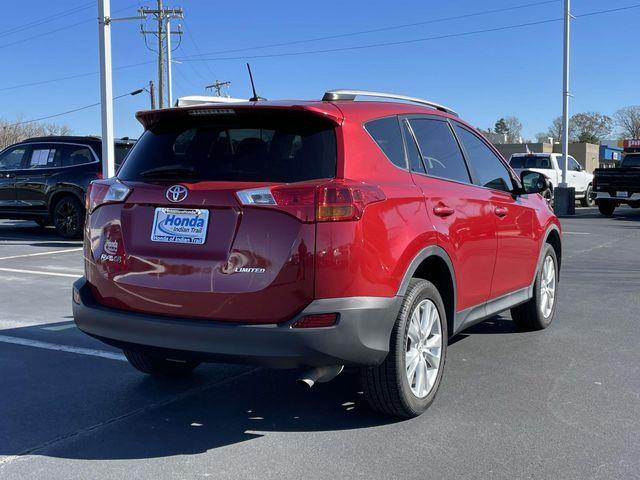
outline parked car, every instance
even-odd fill
[[[539,192],[548,187],[545,176],[528,170],[519,179],[492,145],[448,108],[426,101],[388,94],[347,90],[326,92],[323,101],[251,102],[234,105],[207,105],[138,113],[145,130],[115,178],[91,183],[85,239],[85,275],[73,288],[73,315],[80,330],[123,350],[132,366],[150,375],[188,374],[202,361],[247,363],[275,367],[303,367],[299,382],[308,386],[334,378],[344,366],[359,367],[365,396],[375,410],[407,418],[422,413],[433,401],[441,381],[449,337],[472,325],[507,309],[521,329],[543,329],[553,322],[562,252],[559,222]],[[354,101],[361,96],[382,97],[382,101]]]
[[[509,164],[518,174],[525,170],[530,170],[542,173],[549,178],[552,185],[552,189],[544,194],[551,201],[553,197],[553,191],[562,181],[562,164],[563,158],[562,154],[554,153],[517,153],[510,157]],[[568,186],[574,188],[576,197],[584,207],[593,206],[592,190],[593,174],[586,171],[583,168],[572,156],[568,156],[567,182]]]
[[[85,211],[85,193],[90,182],[101,177],[101,139],[96,137],[51,136],[47,137],[32,138],[11,146],[0,152],[0,218],[10,219],[33,220],[42,226],[53,224],[60,235],[66,238],[78,238],[82,237]],[[115,149],[116,165],[119,165],[130,149],[134,142],[128,139],[116,140]]]
[[[594,172],[594,190],[593,194],[600,213],[606,216],[611,216],[618,205],[627,204],[634,208],[640,208],[640,153],[633,153],[626,155],[623,159],[619,168],[596,169]]]

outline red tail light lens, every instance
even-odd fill
[[[303,186],[276,186],[245,190],[237,192],[237,197],[243,205],[267,207],[285,211],[295,216],[304,222],[323,221],[321,222],[359,220],[362,215],[366,206],[372,203],[384,200],[386,197],[380,188],[376,186],[342,180],[337,180],[326,184]]]
[[[117,180],[109,179],[111,180],[100,180],[91,182],[87,194],[86,208],[88,212],[91,212],[101,205],[109,203],[117,203],[124,202],[130,193],[131,189]]]

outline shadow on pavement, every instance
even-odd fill
[[[39,226],[34,222],[26,221],[2,221],[0,224],[0,240],[2,240],[4,245],[11,245],[14,240],[16,245],[26,245],[36,247],[54,247],[61,248],[82,246],[82,240],[71,240],[65,239],[57,234],[55,230],[51,227],[43,228]]]

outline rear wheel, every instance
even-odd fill
[[[421,279],[412,279],[404,299],[391,335],[389,354],[380,366],[363,369],[361,375],[365,397],[373,409],[386,414],[403,417],[415,417],[424,412],[434,400],[440,384],[445,362],[448,337],[447,324],[444,306],[439,292],[432,283]]]
[[[587,189],[583,198],[580,200],[581,206],[586,207],[592,207],[594,204],[594,200],[591,196],[592,192],[592,186],[588,185]]]
[[[545,329],[551,324],[555,315],[558,278],[558,264],[555,251],[551,245],[546,244],[544,248],[542,264],[537,274],[534,288],[533,297],[525,303],[511,309],[511,315],[514,322],[519,329],[529,331]]]
[[[83,234],[85,212],[83,206],[79,200],[72,196],[66,196],[57,201],[53,208],[53,223],[58,234],[65,238],[81,238]]]
[[[597,205],[600,213],[605,216],[612,216],[616,208],[616,207],[615,203],[607,201],[600,201]]]
[[[124,355],[132,366],[138,370],[149,375],[156,376],[186,376],[192,373],[195,368],[200,364],[200,362],[169,359],[159,356],[154,356],[134,350],[123,350]]]

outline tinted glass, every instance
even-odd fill
[[[25,168],[32,169],[59,167],[61,166],[61,148],[51,145],[34,145],[31,151],[28,164]]]
[[[522,155],[520,156],[515,156],[511,157],[510,162],[510,166],[515,169],[528,169],[532,168],[541,169],[551,169],[551,161],[549,156],[534,156],[536,155],[526,156]]]
[[[117,169],[120,166],[131,149],[133,145],[117,144],[115,146],[115,165]]]
[[[21,167],[22,161],[26,151],[26,147],[16,147],[11,149],[5,150],[0,156],[0,170],[9,170],[18,169]]]
[[[178,179],[221,181],[290,182],[334,177],[336,170],[336,141],[333,126],[322,119],[309,116],[258,113],[254,114],[243,113],[236,115],[192,117],[182,118],[178,121],[166,120],[153,126],[138,140],[118,173],[118,177],[125,180]]]
[[[406,168],[405,157],[402,138],[399,123],[397,117],[389,117],[367,122],[365,128],[392,163],[402,168]]]
[[[507,168],[488,146],[475,134],[463,127],[456,125],[456,130],[461,141],[464,147],[469,160],[473,166],[479,178],[479,184],[485,187],[505,191],[511,191],[513,187],[512,179]]]
[[[575,171],[579,171],[582,169],[580,165],[573,157],[569,157],[568,159],[569,161],[569,169]]]
[[[403,121],[403,128],[406,141],[407,149],[407,154],[409,159],[409,163],[412,171],[422,173],[426,173],[424,165],[421,159],[419,151],[412,133],[406,121]]]
[[[433,119],[411,119],[410,124],[415,134],[422,157],[428,174],[439,177],[457,181],[469,183],[470,179],[469,174],[459,147],[447,122]]]
[[[625,156],[621,165],[624,167],[640,167],[640,155],[631,155],[629,154]]]
[[[71,145],[67,145],[63,147],[62,158],[62,166],[69,166],[80,165],[90,163],[95,161],[92,152],[88,147],[82,146]]]

